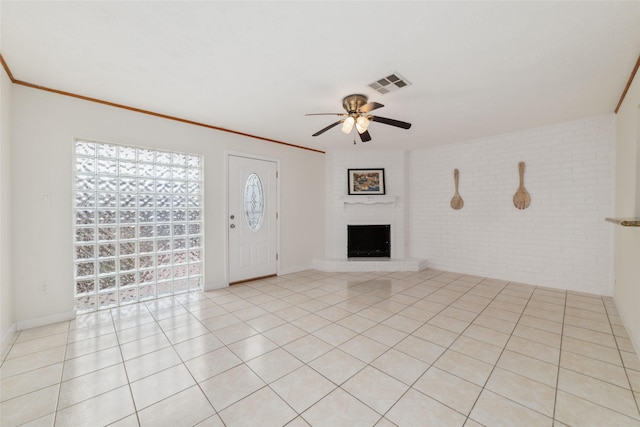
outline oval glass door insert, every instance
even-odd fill
[[[258,175],[253,173],[248,176],[245,184],[244,193],[244,207],[245,219],[249,228],[253,231],[258,231],[262,226],[264,215],[264,191],[262,183]]]

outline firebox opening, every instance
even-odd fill
[[[390,258],[391,254],[390,247],[390,224],[384,225],[348,225],[348,235],[347,244],[348,248],[347,257],[385,257]]]

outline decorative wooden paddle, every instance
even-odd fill
[[[454,195],[451,200],[450,204],[452,209],[457,210],[461,209],[464,205],[464,202],[458,192],[459,174],[459,173],[458,169],[454,169],[454,177],[455,191]]]
[[[529,194],[527,190],[525,189],[523,180],[525,167],[525,163],[521,161],[518,165],[519,167],[519,177],[520,183],[518,189],[513,198],[514,206],[518,209],[526,209],[530,204],[531,199]]]

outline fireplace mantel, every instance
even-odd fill
[[[396,196],[380,195],[349,195],[340,197],[340,201],[341,199],[344,204],[394,204],[396,200]]]

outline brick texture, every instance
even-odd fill
[[[405,165],[405,155],[404,151],[360,150],[329,151],[326,156],[326,257],[333,259],[346,259],[347,249],[347,225],[391,224],[391,258],[404,258],[406,254],[406,236],[408,228],[405,192],[407,172]],[[351,168],[385,168],[386,195],[395,196],[395,201],[391,203],[360,204],[356,203],[344,203],[343,197],[348,194],[348,178],[347,171]]]
[[[615,115],[607,115],[474,141],[413,151],[408,161],[408,176],[410,200],[407,204],[410,234],[408,245],[411,256],[427,258],[429,267],[538,285],[604,294],[611,294],[613,282],[613,228],[603,220],[613,212],[613,201],[615,148]],[[518,161],[526,162],[525,185],[531,196],[531,206],[525,210],[516,210],[511,200],[518,187]],[[459,191],[464,201],[464,208],[458,211],[451,209],[449,203],[454,192],[453,171],[456,167],[460,172]]]

